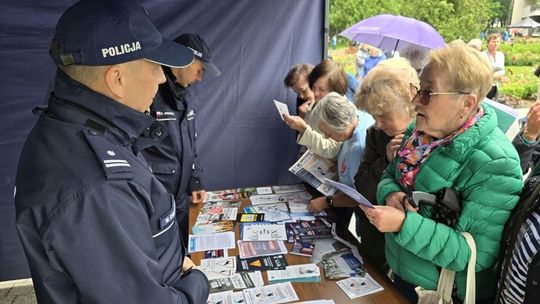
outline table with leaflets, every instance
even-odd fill
[[[204,204],[190,205],[190,239],[188,245],[193,262],[208,275],[212,289],[209,303],[294,303],[320,300],[312,303],[407,303],[397,291],[386,276],[361,257],[361,276],[352,272],[352,278],[339,277],[331,279],[328,274],[328,260],[323,262],[316,252],[325,244],[340,241],[353,248],[354,256],[361,255],[357,250],[358,241],[349,230],[336,223],[332,223],[331,217],[315,217],[304,208],[311,197],[302,185],[292,185],[279,187],[242,188],[208,192]],[[265,256],[255,244],[265,244],[261,240],[268,242],[279,242],[280,254]],[[305,237],[314,238],[311,246],[297,239],[305,236],[297,236],[304,227],[309,227]],[[375,286],[365,295],[351,299],[366,284]],[[220,249],[206,250],[203,247],[214,242],[215,249],[217,243],[222,242]],[[280,208],[273,207],[283,203],[287,204],[287,213],[280,214]],[[199,237],[215,237],[210,241],[200,241]],[[251,216],[241,216],[245,213],[255,213]],[[298,275],[291,278],[290,273]],[[345,288],[351,295],[347,296]]]

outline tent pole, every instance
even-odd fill
[[[324,19],[323,40],[323,49],[322,47],[323,52],[321,57],[326,60],[328,56],[328,47],[330,35],[329,30],[329,14],[330,0],[324,0]]]

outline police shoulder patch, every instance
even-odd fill
[[[125,154],[122,147],[115,145],[102,136],[101,136],[92,130],[87,130],[84,134],[90,146],[94,152],[103,169],[107,179],[110,180],[130,180],[134,178],[134,172],[129,161],[128,155]]]

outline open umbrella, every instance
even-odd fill
[[[426,23],[412,18],[387,14],[382,14],[365,19],[344,30],[340,35],[355,41],[375,46],[382,49],[399,51],[410,46],[415,46],[428,49],[436,49],[444,46],[445,42],[441,35],[430,25]]]

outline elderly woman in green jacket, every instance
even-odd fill
[[[362,208],[370,222],[385,234],[386,242],[385,252],[388,263],[395,275],[395,284],[411,302],[416,303],[414,287],[421,286],[426,289],[436,289],[441,267],[456,272],[457,291],[453,296],[463,300],[465,294],[466,270],[471,251],[461,232],[469,232],[473,237],[477,246],[476,275],[476,291],[477,303],[494,299],[496,284],[496,264],[503,227],[518,200],[522,185],[522,177],[518,155],[505,135],[498,129],[496,115],[492,109],[481,104],[492,84],[491,69],[485,59],[476,51],[468,47],[462,42],[454,42],[445,47],[431,52],[429,62],[420,75],[420,89],[413,100],[417,114],[416,121],[407,131],[396,156],[384,173],[378,186],[377,200],[380,205],[373,209]],[[454,189],[460,194],[462,207],[455,224],[451,227],[434,221],[434,210],[430,204],[421,204],[417,209],[402,199],[408,191],[420,191],[435,194],[446,188]]]

